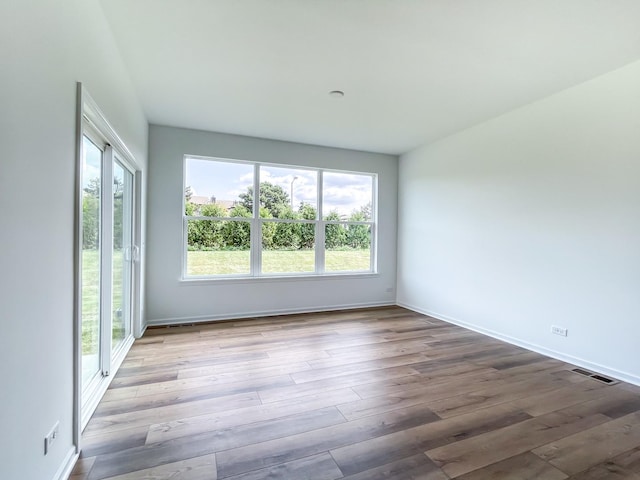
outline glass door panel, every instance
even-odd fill
[[[100,333],[101,329],[100,318],[101,238],[101,192],[103,151],[84,135],[82,147],[82,219],[81,246],[82,250],[81,263],[81,319],[82,341],[82,391],[86,392],[101,372],[100,360],[101,346]]]
[[[112,265],[112,351],[116,352],[131,332],[131,299],[133,248],[133,230],[132,226],[133,216],[133,175],[118,162],[114,160],[113,169],[113,242]]]

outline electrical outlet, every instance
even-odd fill
[[[553,325],[551,327],[551,333],[562,336],[566,337],[568,335],[568,331],[567,328]]]
[[[389,293],[393,292],[393,287],[387,287],[386,290],[387,293]]]
[[[47,455],[51,449],[52,445],[57,439],[59,435],[59,422],[56,422],[50,431],[44,439],[44,454]]]

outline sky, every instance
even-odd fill
[[[217,200],[237,200],[239,194],[246,192],[248,187],[253,184],[253,164],[218,162],[210,160],[187,158],[185,185],[191,187],[193,195],[210,197],[215,196]],[[354,210],[358,210],[372,200],[373,175],[355,174],[325,171],[323,177],[324,188],[323,211],[325,215],[334,210],[343,215],[349,216]],[[293,202],[296,209],[302,201],[317,207],[317,171],[297,168],[267,166],[263,165],[260,170],[260,180],[281,186],[289,196],[293,193]]]
[[[83,189],[89,186],[90,181],[96,178],[100,179],[101,175],[101,167],[102,151],[91,142],[87,137],[83,137],[83,162],[82,185]]]
[[[91,182],[96,180],[100,181],[102,176],[102,151],[90,140],[85,136],[83,136],[83,148],[82,153],[83,157],[82,162],[82,188],[84,189],[90,186]],[[114,180],[119,180],[121,185],[125,182],[125,169],[117,163],[114,163],[113,172]]]

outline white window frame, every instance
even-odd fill
[[[377,275],[378,190],[378,173],[326,168],[318,168],[301,165],[261,162],[185,154],[183,158],[182,207],[183,228],[182,235],[182,259],[181,282],[197,282],[233,280],[305,278],[343,276],[368,276]],[[186,168],[189,159],[215,161],[213,162],[252,165],[254,169],[253,182],[253,209],[251,217],[224,217],[190,216],[186,214],[186,202],[184,193],[187,187]],[[244,221],[250,223],[250,272],[245,274],[187,275],[188,238],[188,222],[193,220],[232,221]],[[260,218],[259,197],[260,167],[273,167],[312,171],[317,173],[317,220],[294,219]],[[315,271],[308,272],[262,273],[262,225],[269,222],[311,224],[315,224],[315,240],[314,244],[315,260]],[[372,179],[371,220],[365,221],[333,220],[324,220],[323,205],[323,176],[325,172],[367,176]],[[366,225],[370,227],[370,265],[368,270],[325,271],[325,228],[329,224],[350,225]]]

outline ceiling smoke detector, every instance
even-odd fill
[[[345,95],[343,91],[339,90],[334,90],[329,92],[329,95],[334,98],[341,98]]]

